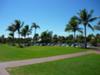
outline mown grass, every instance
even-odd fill
[[[25,48],[20,48],[7,45],[0,45],[0,62],[5,61],[18,60],[25,59],[36,58],[45,57],[57,55],[66,54],[78,52],[85,51],[89,49],[76,48],[70,47],[62,47],[52,46],[54,47],[46,46],[33,46]]]
[[[100,55],[92,54],[93,55],[88,55],[75,58],[67,59],[56,61],[45,63],[30,65],[21,67],[13,68],[8,69],[9,73],[12,75],[100,75]]]

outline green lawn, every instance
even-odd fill
[[[4,61],[19,60],[23,59],[36,58],[44,57],[58,55],[72,53],[84,51],[89,49],[76,48],[70,47],[52,47],[44,46],[46,47],[42,46],[41,47],[39,46],[35,46],[24,48],[19,48],[11,46],[5,45],[0,45],[0,62]]]
[[[92,54],[91,55],[83,56],[75,58],[68,59],[56,61],[45,63],[30,65],[21,67],[13,68],[8,69],[8,72],[12,75],[100,75],[100,55]]]

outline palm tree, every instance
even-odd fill
[[[22,27],[21,34],[25,39],[27,35],[29,35],[30,32],[29,25],[26,25],[26,27],[25,25],[23,29]]]
[[[93,10],[92,10],[89,12],[85,9],[81,10],[80,11],[78,14],[80,16],[76,18],[80,21],[80,24],[83,24],[84,28],[84,36],[85,36],[84,40],[84,44],[85,46],[83,47],[87,48],[87,41],[86,37],[87,33],[87,26],[93,30],[94,30],[94,29],[90,23],[96,20],[98,17],[93,17]]]
[[[14,38],[14,37],[16,29],[15,24],[11,24],[13,25],[8,26],[7,30],[10,31],[9,35],[12,39],[12,42],[11,40],[13,46],[15,41]]]
[[[11,24],[13,25],[8,26],[7,30],[11,32],[9,33],[12,34],[12,38],[14,39],[14,34],[16,30],[15,24]]]
[[[15,20],[15,23],[16,29],[18,33],[19,38],[20,40],[20,29],[23,27],[24,23],[24,22],[19,21],[21,20]]]
[[[34,28],[35,29],[34,32],[34,37],[36,33],[36,31],[37,29],[41,27],[35,23],[32,23],[31,29]]]
[[[73,16],[69,22],[66,26],[65,31],[67,32],[68,31],[72,31],[74,34],[74,47],[75,45],[75,41],[76,31],[78,31],[82,33],[81,28],[79,28],[79,21],[78,21],[76,16]]]
[[[51,31],[46,31],[42,32],[40,36],[41,38],[41,42],[45,44],[43,45],[46,45],[52,41],[52,36],[53,32]]]
[[[34,35],[33,40],[35,43],[39,41],[39,34],[35,34],[35,37]]]
[[[55,45],[58,41],[58,37],[55,33],[55,35],[53,35],[52,41]]]

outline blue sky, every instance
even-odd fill
[[[94,16],[100,16],[100,0],[0,0],[0,35],[5,34],[7,37],[8,31],[6,31],[7,27],[8,26],[16,19],[20,19],[20,20],[25,22],[25,24],[29,24],[30,25],[34,22],[36,22],[39,26],[40,24],[41,29],[38,30],[38,33],[42,33],[40,32],[47,30],[52,31],[55,33],[53,34],[63,35],[65,36],[71,34],[69,33],[64,32],[65,25],[66,25],[72,16],[77,14],[77,11],[78,13],[80,9],[86,8],[88,10],[94,9]],[[88,29],[88,33],[98,33],[97,31],[93,32],[92,31]],[[96,23],[97,22],[93,23],[96,24]]]

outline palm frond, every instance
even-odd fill
[[[77,30],[78,32],[83,33],[83,31],[81,30]]]
[[[65,30],[65,32],[70,31],[72,30],[71,26],[68,24],[67,23]]]
[[[21,29],[24,25],[24,22],[23,21],[20,27]]]
[[[89,18],[89,22],[92,22],[98,19],[98,17],[94,17],[90,19]]]
[[[31,28],[35,28],[36,29],[41,27],[35,23],[32,23],[32,24]]]
[[[94,32],[94,29],[91,24],[88,24],[88,27],[92,29]]]
[[[92,16],[94,12],[94,10],[91,10],[89,14],[88,13],[88,18],[89,20]]]

